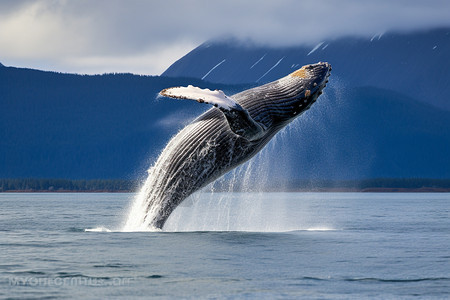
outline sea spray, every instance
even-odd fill
[[[229,230],[246,231],[268,231],[287,230],[283,218],[288,208],[281,205],[271,208],[270,216],[263,211],[262,204],[258,198],[276,183],[278,190],[286,190],[288,184],[279,179],[280,173],[288,179],[292,170],[289,162],[291,158],[287,147],[294,141],[301,147],[306,147],[307,142],[303,141],[298,137],[301,133],[300,127],[312,125],[303,123],[317,122],[306,115],[304,119],[298,118],[282,130],[253,158],[186,199],[174,213],[170,216],[164,229],[166,231],[225,231]],[[157,174],[159,166],[156,162],[148,171],[148,177],[135,197],[128,213],[127,219],[122,231],[161,231],[149,226],[148,221],[153,211],[151,210],[147,213],[148,198],[158,194],[153,189],[161,187]],[[327,102],[327,98],[323,97],[322,102]],[[164,160],[160,156],[157,161]],[[322,106],[327,106],[327,103],[322,103]],[[208,210],[205,214],[205,204]],[[312,124],[316,126],[323,126],[318,124]]]
[[[126,222],[121,231],[129,232],[130,231],[155,231],[144,224],[144,220],[147,213],[146,208],[148,189],[152,187],[151,183],[152,179],[150,175],[142,186],[140,190],[136,195],[132,203],[127,216]]]
[[[299,228],[295,226],[288,227],[284,222],[288,207],[278,200],[277,206],[271,206],[270,211],[265,210],[268,204],[264,202],[267,197],[267,186],[274,181],[273,173],[285,172],[289,172],[289,160],[281,144],[286,143],[293,125],[284,129],[271,140],[268,145],[251,160],[235,169],[197,193],[187,199],[189,205],[182,205],[174,211],[164,227],[164,231],[257,231],[262,232],[295,230]]]
[[[282,222],[288,208],[279,204],[275,207],[271,207],[270,213],[263,210],[263,205],[260,199],[263,193],[276,182],[278,191],[287,189],[287,183],[283,183],[277,175],[282,174],[288,178],[292,170],[289,162],[291,158],[285,146],[293,140],[299,140],[295,143],[305,146],[305,142],[298,139],[302,120],[300,117],[283,129],[253,158],[186,199],[172,214],[167,221],[164,231],[285,231],[296,227],[290,227]],[[157,163],[148,170],[148,177],[135,197],[128,214],[127,219],[122,231],[160,231],[160,229],[153,228],[148,225],[148,221],[151,217],[152,211],[147,212],[148,198],[158,194],[153,189],[160,186],[156,173],[159,167]]]
[[[237,221],[230,215],[232,210],[231,205],[235,202],[230,195],[235,192],[244,192],[234,195],[240,195],[240,202],[237,204],[244,215],[253,215],[259,210],[257,201],[253,198],[255,194],[249,198],[250,192],[256,193],[263,193],[264,189],[271,180],[271,170],[274,167],[271,161],[280,138],[276,136],[264,149],[248,162],[241,166],[233,170],[223,177],[214,182],[185,200],[188,204],[181,207],[189,206],[190,216],[180,216],[177,209],[171,216],[166,227],[168,231],[173,231],[184,230],[183,224],[190,223],[188,227],[195,228],[202,230],[228,230],[233,222]],[[149,169],[147,178],[140,190],[136,195],[128,212],[127,218],[122,230],[126,232],[131,231],[158,231],[160,230],[149,226],[148,222],[157,208],[152,208],[147,212],[149,197],[154,197],[159,194],[155,189],[159,188],[161,184],[157,175],[160,172],[158,162],[164,159],[161,156],[154,165]],[[214,208],[208,216],[201,216],[198,205],[200,196],[204,196],[209,193],[208,207]],[[278,150],[276,162],[281,163],[282,156]],[[227,224],[226,228],[222,227],[223,220],[227,220]],[[249,219],[244,216],[241,218],[244,222]],[[281,133],[281,137],[286,136]],[[232,227],[236,230],[235,226]]]
[[[283,182],[282,178],[292,178],[293,170],[291,160],[294,159],[289,150],[294,145],[301,148],[307,148],[310,142],[302,139],[302,128],[315,127],[323,131],[328,129],[320,122],[324,118],[338,118],[332,109],[337,104],[341,104],[344,100],[340,94],[339,85],[334,88],[335,97],[331,99],[328,95],[324,94],[318,104],[301,118],[298,118],[278,133],[256,156],[246,163],[238,167],[187,199],[190,205],[183,205],[174,211],[165,226],[164,231],[254,231],[263,232],[305,230],[334,230],[327,220],[312,220],[306,215],[302,215],[302,218],[294,220],[287,215],[294,213],[289,211],[288,200],[280,201],[279,197],[285,197],[279,193],[268,193],[268,187],[272,188],[275,182],[277,190],[284,191],[288,189],[288,182]],[[332,157],[334,149],[328,149],[324,146],[321,153],[316,153],[317,156]],[[276,207],[265,202],[271,194],[278,199]],[[295,215],[302,214],[297,211]]]
[[[157,231],[157,229],[150,227],[148,223],[157,207],[157,204],[148,209],[148,203],[154,198],[158,196],[158,193],[162,187],[161,178],[163,177],[161,173],[164,172],[164,167],[160,165],[164,160],[164,156],[171,152],[169,151],[163,151],[158,158],[154,165],[149,169],[147,178],[141,187],[139,192],[135,197],[129,210],[125,224],[122,230],[125,231]],[[168,145],[170,151],[170,146],[176,144],[171,143],[174,137]]]
[[[121,231],[159,231],[160,229],[153,227],[151,223],[157,215],[159,208],[163,205],[162,196],[173,192],[164,181],[166,173],[168,167],[166,158],[171,156],[178,146],[178,141],[183,139],[194,129],[202,126],[202,121],[198,121],[187,126],[174,136],[171,139],[165,149],[160,155],[155,163],[148,171],[148,176],[141,188],[139,192],[134,199],[129,211],[124,225]],[[209,147],[214,147],[214,143],[208,143],[202,151],[207,151]],[[209,164],[214,164],[214,157],[209,156]],[[181,181],[183,178],[173,178],[171,179]],[[191,155],[188,159],[193,159]],[[205,170],[209,166],[204,166]],[[190,163],[188,161],[183,163]]]
[[[224,107],[211,94],[219,93],[199,88],[200,96],[187,96],[182,93],[186,88],[171,88],[161,91],[166,96],[181,99],[191,99],[219,106],[220,109],[210,109],[187,126],[171,139],[150,171],[148,177],[131,208],[129,215],[124,227],[124,231],[143,230],[163,227],[176,207],[195,192],[252,158],[283,128],[308,109],[316,100],[327,83],[332,67],[327,63],[319,63],[312,65],[308,65],[276,81],[243,92],[232,96]],[[271,168],[270,159],[266,158],[257,163],[256,177],[253,168],[248,168],[252,163],[247,164],[247,169],[243,168],[245,176],[240,175],[232,179],[228,191],[233,191],[236,183],[242,191],[254,191],[256,187],[265,187],[275,183],[271,178],[277,175]],[[227,229],[230,229],[232,206],[227,205]],[[173,94],[166,92],[173,90],[182,92]],[[269,156],[279,158],[280,153]],[[257,157],[264,156],[265,151]],[[237,174],[232,172],[233,177]]]

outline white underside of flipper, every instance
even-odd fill
[[[201,103],[206,103],[225,110],[238,109],[242,109],[239,104],[235,102],[232,98],[226,96],[224,92],[220,90],[216,90],[204,89],[190,85],[187,87],[174,87],[165,89],[160,92],[162,96],[180,99],[188,99],[195,100]]]
[[[236,134],[250,140],[255,140],[261,138],[264,134],[265,126],[253,120],[247,110],[246,110],[234,100],[230,97],[226,96],[224,92],[220,90],[215,90],[203,89],[190,85],[187,87],[174,87],[165,89],[160,92],[161,96],[179,99],[188,99],[195,100],[201,103],[205,103],[210,104],[220,109],[225,116],[232,131]]]

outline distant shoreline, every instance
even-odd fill
[[[218,192],[227,192],[231,190],[236,192],[331,192],[335,193],[342,192],[359,192],[363,193],[367,192],[376,193],[446,193],[450,192],[450,179],[408,178],[376,178],[372,179],[342,180],[310,180],[306,179],[298,180],[272,182],[262,186],[242,185],[240,181],[233,182],[231,189],[229,181],[219,181],[214,184],[214,190]],[[92,179],[88,180],[78,179],[74,180],[70,179],[40,179],[27,178],[23,179],[0,179],[0,193],[136,193],[143,181],[135,180],[113,179]]]
[[[76,190],[27,190],[9,190],[5,191],[0,191],[0,194],[5,193],[133,193],[137,191],[116,190],[82,190],[84,191]]]
[[[424,187],[426,188],[366,188],[362,189],[350,188],[330,188],[308,189],[298,188],[300,189],[278,190],[265,190],[262,192],[269,193],[283,192],[290,193],[359,193],[450,193],[450,188],[430,188]],[[81,191],[79,190],[55,190],[51,191],[47,190],[9,190],[7,191],[0,191],[0,194],[4,193],[4,194],[8,193],[12,194],[17,193],[84,193],[136,193],[138,190],[85,190]],[[216,190],[216,192],[227,192],[229,191],[224,191]],[[246,193],[246,191],[240,191],[236,191]],[[256,191],[248,191],[251,192],[259,192],[255,190]]]

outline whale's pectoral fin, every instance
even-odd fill
[[[201,103],[205,103],[213,105],[222,111],[226,118],[232,131],[236,134],[241,136],[249,140],[255,140],[260,138],[263,136],[265,129],[264,125],[255,121],[249,114],[247,110],[246,110],[231,98],[225,95],[223,91],[219,90],[215,90],[203,89],[190,85],[187,87],[176,87],[165,89],[160,92],[160,95],[167,97],[181,99],[188,99],[195,100]]]

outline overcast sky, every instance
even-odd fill
[[[206,40],[227,37],[235,37],[273,46],[308,44],[313,45],[323,40],[349,35],[368,37],[388,31],[406,31],[444,26],[450,26],[450,1],[446,0],[279,0],[219,0],[165,0],[159,1],[125,0],[0,0],[0,61],[3,65],[88,74],[111,72],[129,72],[139,74],[158,75],[179,58]]]

